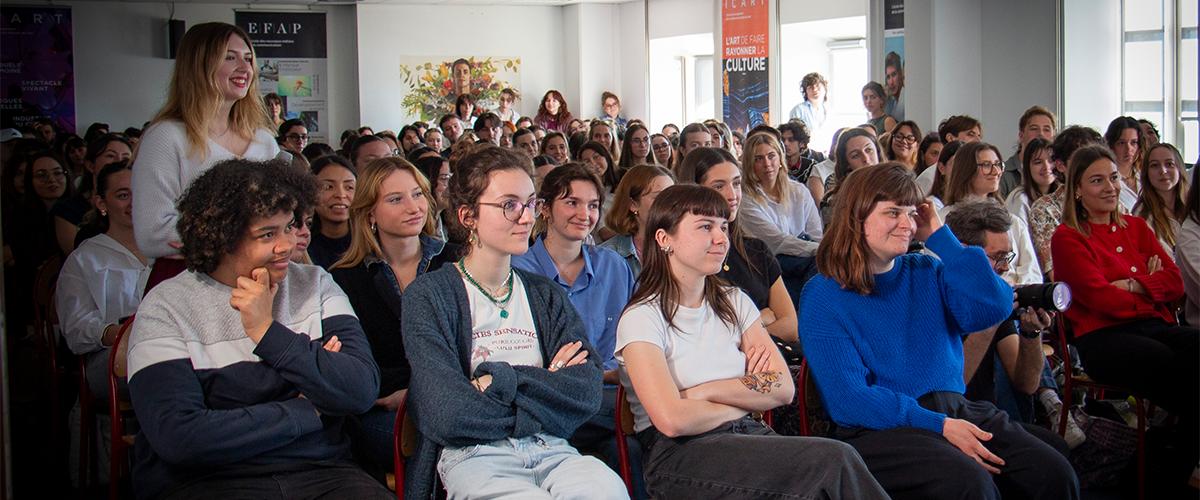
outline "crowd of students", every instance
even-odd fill
[[[183,36],[166,103],[141,134],[90,130],[86,139],[27,129],[38,137],[4,141],[3,211],[8,324],[27,324],[32,271],[47,257],[66,255],[56,297],[66,345],[85,360],[92,392],[107,394],[107,353],[123,320],[137,313],[129,337],[127,388],[141,428],[134,448],[132,476],[137,498],[266,497],[268,490],[288,490],[298,498],[386,498],[378,478],[391,467],[395,415],[404,404],[421,434],[405,480],[406,498],[427,498],[440,487],[452,498],[799,498],[1079,498],[1079,485],[1067,452],[1087,439],[1071,418],[1064,439],[1033,420],[1064,412],[1041,347],[1043,333],[1058,321],[1072,329],[1083,367],[1095,380],[1129,388],[1176,416],[1170,480],[1183,485],[1197,464],[1200,207],[1196,184],[1174,145],[1159,143],[1152,125],[1119,116],[1103,135],[1085,126],[1059,127],[1053,112],[1033,105],[1018,123],[1018,150],[1009,157],[983,139],[983,124],[969,116],[950,116],[925,136],[917,123],[888,116],[888,92],[876,82],[863,87],[869,123],[836,131],[827,155],[812,148],[809,121],[824,111],[825,78],[805,76],[805,106],[779,127],[763,124],[743,133],[715,120],[652,131],[642,119],[623,119],[616,94],[601,95],[605,116],[580,121],[557,90],[546,91],[534,117],[518,115],[509,90],[496,110],[480,110],[466,93],[436,125],[417,122],[392,131],[347,130],[337,146],[309,142],[303,121],[282,119],[279,96],[261,97],[249,36],[230,24],[204,22]],[[806,358],[836,430],[827,437],[781,436],[753,416],[792,403],[796,392],[790,362]],[[1075,301],[1067,311],[1015,310],[1013,287],[1055,280],[1069,284]],[[631,490],[616,474],[618,440],[627,440],[633,465]],[[613,422],[624,403],[633,411],[635,436],[623,436]]]

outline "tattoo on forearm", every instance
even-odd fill
[[[763,394],[769,393],[775,388],[781,387],[781,372],[776,371],[764,372],[740,377],[739,381],[750,390]]]

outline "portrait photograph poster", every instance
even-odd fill
[[[454,111],[454,105],[459,92],[468,92],[475,99],[476,115],[497,108],[500,91],[510,87],[518,96],[518,101],[513,107],[519,109],[522,97],[521,90],[520,57],[500,55],[449,55],[445,56],[400,56],[399,61],[399,93],[403,96],[400,113],[406,116],[405,121],[409,122],[419,120],[434,124],[444,115]],[[455,66],[469,68],[469,79],[455,78]]]

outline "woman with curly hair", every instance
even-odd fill
[[[178,259],[179,237],[175,230],[179,215],[174,204],[195,178],[219,161],[236,158],[261,161],[275,157],[280,151],[273,135],[275,127],[260,96],[253,45],[245,32],[236,26],[218,22],[194,25],[181,40],[166,103],[157,113],[142,138],[134,162],[132,184],[133,190],[139,193],[134,219],[139,248],[149,257],[156,259],[149,286],[182,271],[186,265]]]
[[[346,416],[363,413],[373,405],[379,389],[379,374],[361,327],[346,296],[322,268],[289,262],[295,243],[295,219],[317,203],[314,177],[283,162],[263,163],[237,159],[217,163],[194,181],[179,201],[178,233],[182,241],[181,253],[188,270],[155,286],[141,303],[128,340],[129,391],[142,428],[135,443],[134,487],[140,497],[153,498],[168,492],[172,498],[203,498],[220,491],[292,490],[299,499],[323,497],[387,499],[393,495],[349,461],[350,444],[341,427]]]
[[[566,127],[574,118],[568,109],[567,103],[560,92],[556,90],[548,90],[544,96],[534,120],[535,124],[545,128],[548,131],[552,131],[567,132]]]

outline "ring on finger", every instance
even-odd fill
[[[565,363],[561,361],[560,361],[553,363],[552,367],[553,366],[556,369],[560,369],[564,367]]]

